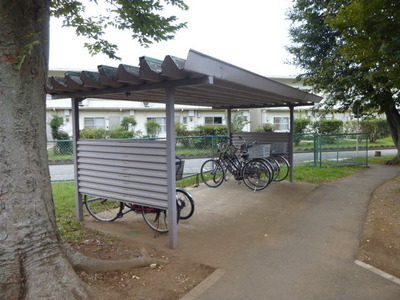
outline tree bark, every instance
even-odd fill
[[[392,138],[395,146],[398,152],[395,158],[394,158],[386,163],[390,165],[391,165],[400,163],[400,115],[394,104],[389,106],[389,107],[385,109],[385,112]]]
[[[48,48],[49,0],[17,0],[11,1],[1,0],[0,19],[0,175],[0,299],[59,299],[88,298],[88,289],[76,274],[63,251],[56,223],[48,167],[46,144],[45,82],[47,78]],[[20,70],[16,65],[23,60]]]

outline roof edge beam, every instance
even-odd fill
[[[213,76],[219,79],[235,83],[266,92],[273,93],[294,100],[302,101],[303,102],[308,101],[317,103],[321,101],[322,97],[305,92],[301,90],[276,81],[225,62],[191,49],[190,49],[185,65],[185,70]]]
[[[215,105],[211,107],[214,109],[238,109],[257,108],[272,108],[287,107],[294,106],[292,107],[303,106],[313,106],[316,104],[312,102],[304,103],[298,103],[288,102],[288,101],[285,103],[281,103],[269,104],[265,103],[248,105],[244,104],[245,105]]]
[[[192,78],[186,79],[169,81],[165,81],[156,83],[139,85],[118,87],[116,88],[98,90],[80,91],[69,93],[56,94],[52,95],[52,99],[75,98],[83,98],[81,97],[90,98],[88,97],[94,98],[97,96],[102,95],[124,93],[129,93],[137,91],[143,91],[157,89],[174,88],[178,88],[184,86],[203,85],[214,84],[214,79],[210,76],[205,76],[203,77]],[[129,100],[128,97],[127,95],[127,100]]]

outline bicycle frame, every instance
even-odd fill
[[[243,154],[240,154],[240,159],[235,153],[231,154],[230,155],[226,149],[225,151],[221,152],[219,156],[219,161],[222,166],[227,170],[234,175],[235,180],[241,180],[243,176],[242,175],[242,169],[245,161],[243,158]],[[234,148],[234,152],[235,151],[239,149]],[[231,147],[233,147],[232,144]]]

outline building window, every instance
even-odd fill
[[[186,116],[182,118],[182,124],[184,125],[188,125],[188,116],[187,118]]]
[[[160,132],[162,134],[166,133],[166,118],[164,117],[147,117],[147,121],[154,120],[159,124],[161,125]]]
[[[103,129],[105,129],[106,128],[105,119],[104,117],[84,117],[84,128]]]
[[[220,125],[224,124],[222,122],[222,117],[205,117],[205,124],[210,125]]]
[[[274,117],[274,131],[289,131],[289,117]]]

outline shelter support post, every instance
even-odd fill
[[[168,196],[168,212],[169,244],[172,249],[175,249],[177,246],[177,216],[176,193],[176,176],[175,153],[175,125],[174,102],[174,94],[175,90],[172,88],[166,88],[166,126],[167,148],[167,174]]]
[[[77,152],[77,143],[80,137],[79,118],[79,102],[84,99],[78,98],[71,98],[72,117],[73,137],[73,142],[74,164],[74,169],[75,187],[75,191],[76,213],[76,219],[82,221],[83,219],[83,215],[82,196],[79,192],[78,185],[78,175]]]
[[[289,106],[290,114],[290,128],[289,141],[289,145],[288,158],[290,166],[289,172],[289,181],[292,182],[293,182],[293,178],[294,158],[294,153],[293,149],[294,145],[294,106],[292,105]]]
[[[233,109],[229,108],[227,110],[227,126],[228,136],[229,144],[232,144],[232,110]]]

